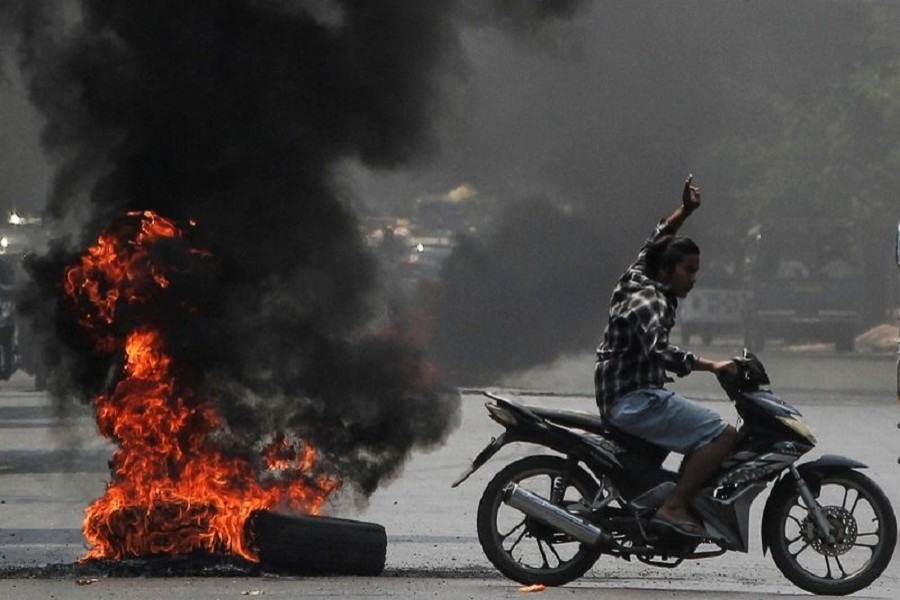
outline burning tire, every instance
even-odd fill
[[[261,511],[254,515],[251,527],[261,563],[292,574],[326,574],[374,576],[382,572],[385,565],[387,539],[384,527],[378,524],[337,518],[308,516],[290,516]]]

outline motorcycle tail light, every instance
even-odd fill
[[[515,416],[508,410],[493,402],[486,402],[485,406],[488,411],[491,418],[502,425],[507,426],[513,426],[517,423]]]

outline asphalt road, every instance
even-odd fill
[[[365,507],[348,498],[332,509],[340,516],[382,523],[388,532],[387,572],[379,578],[305,578],[261,576],[99,578],[81,577],[72,566],[84,550],[79,528],[85,506],[103,492],[110,446],[96,435],[92,417],[85,409],[59,415],[51,407],[45,395],[28,391],[30,380],[17,375],[0,388],[0,598],[224,598],[250,596],[348,598],[384,597],[411,598],[478,598],[520,596],[519,586],[495,573],[481,551],[475,532],[475,514],[480,493],[494,472],[514,458],[534,452],[526,446],[509,446],[462,486],[451,490],[450,484],[484,444],[501,429],[486,417],[480,397],[473,389],[464,392],[462,426],[439,449],[414,455],[399,478],[376,493]],[[821,442],[814,455],[830,453],[847,455],[869,464],[868,474],[883,487],[896,507],[900,507],[900,430],[900,405],[895,401],[893,357],[845,356],[828,353],[774,353],[766,359],[775,390],[803,412]],[[604,558],[579,582],[540,593],[546,598],[779,598],[805,594],[785,580],[768,557],[763,557],[756,533],[748,554],[731,553],[715,559],[687,562],[672,570]],[[554,365],[506,380],[506,386],[531,390],[522,397],[528,403],[592,411],[589,357],[570,357]],[[734,414],[706,373],[675,383],[678,390],[696,396],[733,421]],[[900,596],[900,559],[896,556],[880,580],[856,597],[893,598]],[[764,496],[756,501],[751,531],[757,531]]]

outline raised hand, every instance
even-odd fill
[[[688,212],[692,212],[701,206],[701,192],[699,187],[691,185],[693,177],[690,173],[685,182],[682,197],[682,202],[684,207]]]

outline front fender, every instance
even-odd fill
[[[836,455],[824,455],[817,460],[799,465],[796,467],[799,474],[807,483],[814,496],[818,495],[823,477],[829,473],[843,470],[868,468],[865,464],[847,457]],[[775,517],[775,507],[779,504],[776,500],[796,491],[794,476],[788,472],[783,475],[775,484],[766,503],[762,520],[762,530],[766,531],[769,524]],[[764,556],[768,550],[768,541],[762,535],[762,547]]]

